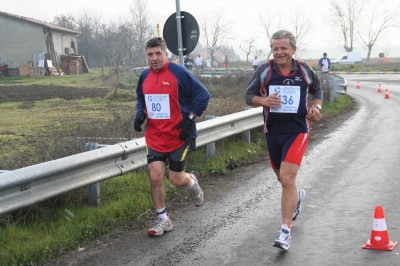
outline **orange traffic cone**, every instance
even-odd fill
[[[385,97],[383,98],[387,99],[390,98],[389,92],[387,88],[386,90]]]
[[[361,88],[360,83],[358,80],[356,88],[359,89]]]
[[[377,92],[382,92],[381,84],[379,84]]]
[[[375,209],[374,218],[370,240],[368,240],[362,247],[363,249],[382,250],[392,251],[394,248],[397,244],[397,242],[390,241],[389,238],[383,210],[382,206],[377,206]]]

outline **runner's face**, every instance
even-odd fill
[[[147,59],[151,68],[156,72],[158,72],[165,64],[167,60],[167,52],[163,52],[160,46],[156,46],[158,47],[149,47],[146,49],[147,53]]]
[[[290,66],[292,61],[292,57],[295,53],[296,51],[296,47],[291,47],[289,38],[282,38],[280,39],[272,39],[271,44],[271,48],[273,53],[273,57],[275,61],[275,62],[280,68]]]

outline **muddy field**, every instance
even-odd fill
[[[79,99],[86,98],[102,98],[106,96],[110,91],[109,89],[99,88],[89,88],[91,89],[68,87],[56,86],[46,85],[48,86],[38,85],[31,85],[29,86],[0,86],[0,103],[8,102],[23,101],[39,101],[48,99],[59,98],[67,100]]]

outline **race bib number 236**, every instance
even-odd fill
[[[285,85],[281,86],[275,85],[270,85],[269,88],[269,95],[273,94],[277,92],[278,92],[278,97],[280,97],[282,101],[282,104],[277,108],[270,108],[270,112],[283,113],[297,113],[299,105],[300,99],[300,86],[289,86]]]

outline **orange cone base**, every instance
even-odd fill
[[[364,249],[379,250],[383,250],[390,251],[394,249],[394,247],[399,243],[397,242],[389,241],[389,243],[385,245],[375,245],[371,244],[370,240],[369,240],[361,247]]]

